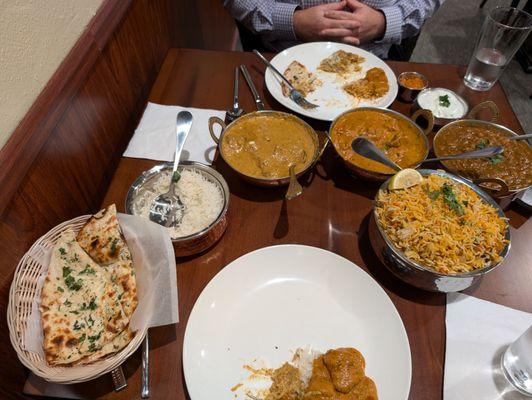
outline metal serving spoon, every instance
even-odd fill
[[[361,137],[359,137],[352,141],[352,148],[357,154],[381,163],[399,172],[402,168],[392,161],[369,140]],[[428,162],[459,159],[484,158],[491,157],[502,153],[504,149],[502,146],[496,146],[464,153],[428,159],[421,161],[420,164]]]
[[[232,122],[244,114],[244,110],[240,107],[238,102],[239,86],[239,68],[236,66],[234,74],[234,81],[233,102],[233,106],[226,111],[226,119],[228,123]]]
[[[176,149],[169,191],[158,196],[151,205],[149,216],[150,220],[166,227],[174,227],[180,224],[183,218],[185,207],[178,196],[175,192],[175,184],[180,180],[180,173],[177,171],[182,150],[192,124],[192,114],[187,111],[182,111],[178,113],[176,123]]]
[[[530,139],[532,138],[532,134],[522,134],[524,135],[519,135],[510,137],[509,140],[521,140]]]

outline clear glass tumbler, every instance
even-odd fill
[[[501,362],[502,369],[506,378],[518,391],[528,396],[532,396],[532,325],[518,339],[507,348],[502,357]]]
[[[488,15],[485,20],[477,41],[475,49],[473,53],[463,82],[472,89],[480,91],[490,90],[497,81],[506,67],[526,38],[532,29],[532,15],[522,10],[511,7],[495,7]]]

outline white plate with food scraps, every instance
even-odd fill
[[[297,61],[305,66],[311,73],[316,73],[323,84],[305,97],[307,100],[320,106],[314,109],[304,109],[287,97],[283,95],[281,81],[271,69],[266,68],[265,79],[266,87],[271,94],[279,103],[293,111],[305,116],[324,121],[332,121],[340,114],[350,109],[365,106],[372,106],[386,108],[394,101],[398,92],[398,86],[396,76],[389,66],[381,59],[371,53],[356,47],[344,44],[331,42],[310,42],[286,49],[275,56],[271,62],[282,74],[293,61]],[[382,97],[372,100],[357,99],[344,91],[343,86],[348,83],[364,77],[368,70],[375,67],[383,70],[388,80],[389,88],[388,92]],[[365,58],[365,61],[361,63],[361,71],[345,75],[341,75],[322,71],[317,69],[321,61],[339,50],[343,50]]]
[[[190,315],[186,329],[183,348],[183,366],[188,392],[193,400],[229,399],[248,399],[243,391],[232,391],[250,375],[244,366],[259,360],[263,367],[276,368],[291,359],[291,352],[299,348],[309,347],[321,352],[340,347],[354,347],[362,353],[366,361],[366,375],[372,378],[376,384],[380,400],[402,400],[408,398],[411,379],[411,359],[409,343],[403,323],[395,307],[385,292],[368,274],[355,264],[344,258],[326,250],[302,245],[282,245],[260,249],[247,254],[232,262],[216,275],[201,293]]]

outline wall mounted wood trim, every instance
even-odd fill
[[[0,215],[2,214],[44,144],[63,115],[70,102],[86,79],[96,61],[101,56],[100,52],[131,6],[131,0],[105,0],[92,20],[28,111],[3,147],[0,151],[0,185],[2,192],[0,199]]]

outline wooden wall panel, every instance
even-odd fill
[[[170,20],[171,0],[137,0],[129,2],[107,1],[103,7],[109,15],[103,15],[105,21],[115,21],[115,28],[109,33],[109,25],[91,26],[82,38],[83,48],[76,48],[84,54],[74,54],[76,62],[64,60],[68,68],[80,68],[76,71],[71,70],[55,75],[49,86],[68,91],[68,96],[61,97],[61,90],[45,93],[48,97],[40,103],[37,111],[42,113],[41,120],[34,118],[28,122],[30,136],[19,140],[19,145],[7,148],[11,151],[2,155],[10,161],[10,168],[2,172],[11,172],[19,177],[13,185],[13,193],[4,198],[5,206],[0,218],[0,306],[5,316],[12,275],[18,261],[34,240],[62,221],[97,210],[103,198],[118,161],[128,142],[144,108],[147,96],[172,41]],[[11,346],[5,317],[0,320],[0,377],[0,398],[19,398],[26,375]],[[28,147],[20,144],[28,143],[34,133],[40,141],[39,146]],[[23,163],[25,170],[18,168]],[[122,10],[122,17],[116,14]],[[107,36],[107,44],[103,39]]]
[[[0,185],[2,192],[0,199],[0,309],[5,317],[8,301],[8,294],[14,270],[20,258],[37,238],[59,223],[76,216],[96,211],[100,205],[121,155],[131,136],[144,108],[148,94],[167,52],[170,47],[193,47],[229,50],[233,49],[236,31],[233,20],[217,0],[106,0],[93,20],[54,75],[10,139],[0,151]],[[0,321],[0,399],[22,398],[21,392],[27,373],[20,363],[10,344],[7,322],[4,316]]]

